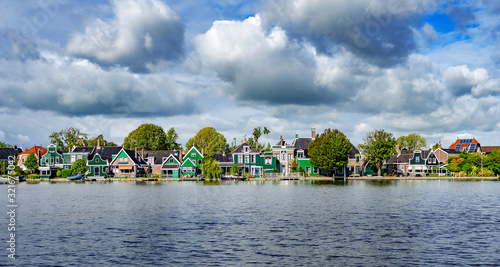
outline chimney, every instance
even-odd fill
[[[180,147],[179,150],[179,160],[182,164],[182,157],[183,159],[182,151],[182,147]]]
[[[204,149],[203,147],[201,153],[203,157],[204,154]]]
[[[311,133],[312,139],[315,139],[316,133],[316,128],[311,128]]]
[[[236,138],[233,138],[233,146],[236,147]]]
[[[225,150],[223,150],[222,155],[225,156],[226,154],[225,155]]]
[[[284,140],[283,139],[281,134],[280,137],[280,141]]]
[[[440,139],[438,146],[438,148],[442,148],[441,144],[441,140]]]
[[[242,139],[241,142],[242,145],[244,143]]]
[[[137,154],[137,147],[135,147],[135,156],[136,160],[138,155]]]
[[[100,148],[100,138],[97,138],[97,147]]]

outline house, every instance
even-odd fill
[[[469,139],[461,139],[457,138],[457,140],[448,148],[454,150],[458,152],[465,151],[470,153],[474,153],[479,151],[480,149],[480,144],[475,138]]]
[[[87,177],[105,177],[111,174],[110,165],[113,159],[119,154],[123,147],[95,147],[92,152],[88,154],[87,161],[88,170]]]
[[[419,175],[421,176],[425,176],[425,172],[427,171],[427,167],[426,163],[425,154],[420,150],[415,150],[414,152],[413,150],[413,155],[409,160],[408,169],[408,173],[409,171],[410,175],[415,176]]]
[[[308,147],[309,143],[313,141],[315,137],[315,128],[312,129],[312,137],[299,137],[297,133],[293,142],[291,143],[294,148],[294,158],[296,159],[297,167],[297,171],[302,171],[310,175],[319,174],[319,169],[312,164],[311,164],[308,153]]]
[[[182,150],[158,150],[156,151],[147,151],[143,152],[143,157],[146,162],[150,168],[152,174],[162,177],[168,177],[179,178],[180,174],[180,170],[182,163]]]
[[[280,164],[280,168],[279,169],[283,175],[287,175],[291,173],[293,161],[294,161],[294,156],[295,146],[287,144],[286,145],[285,139],[284,141],[281,135],[280,137],[280,141],[275,145],[272,148],[273,157],[275,157],[279,160]]]
[[[480,152],[481,152],[486,155],[487,155],[493,152],[493,150],[500,150],[500,146],[482,146],[481,145],[479,153]]]
[[[138,177],[145,176],[146,172],[144,169],[145,165],[147,166],[143,160],[137,158],[137,150],[134,151],[121,148],[120,152],[111,160],[110,167],[111,173],[116,177]]]
[[[71,169],[74,162],[78,160],[83,159],[88,162],[88,156],[94,151],[95,147],[73,147],[73,149],[69,152],[62,152],[63,158],[63,162],[55,166],[64,169]]]
[[[182,175],[188,175],[193,176],[193,177],[198,175],[201,174],[201,163],[203,159],[203,153],[201,153],[193,146],[192,148],[188,150],[182,159],[181,170]]]
[[[18,154],[18,166],[22,168],[25,172],[26,168],[24,165],[24,163],[29,154],[33,153],[36,157],[38,161],[38,164],[41,165],[40,159],[41,161],[41,155],[43,155],[47,153],[47,149],[41,146],[36,146],[36,145],[31,148],[24,151]]]
[[[52,144],[47,146],[46,153],[42,154],[41,157],[39,171],[40,169],[40,178],[52,178],[56,177],[57,171],[62,167],[64,163],[64,159],[62,151],[58,151],[56,145]]]
[[[212,158],[218,162],[221,169],[221,174],[223,175],[227,174],[231,174],[230,171],[234,163],[233,157],[232,154],[227,154],[224,152],[222,153],[218,153],[214,154]]]
[[[351,152],[348,158],[347,169],[351,176],[352,175],[359,176],[362,174],[363,158],[362,154],[359,151],[351,142]]]
[[[279,160],[275,157],[273,156],[273,152],[271,151],[267,151],[263,153],[262,153],[259,158],[259,162],[261,165],[265,174],[269,174],[274,173],[275,170],[278,170],[279,173],[280,164]]]
[[[233,159],[234,163],[236,163],[244,173],[249,173],[256,177],[260,177],[263,172],[263,163],[261,163],[261,157],[259,151],[251,146],[247,142],[243,142],[231,152]]]
[[[11,148],[0,148],[0,170],[1,170],[0,174],[4,175],[7,174],[7,169],[8,163],[9,161],[14,162],[16,158],[17,159],[19,154],[22,153],[22,149],[18,148],[16,147],[18,146],[15,146]]]
[[[385,164],[386,168],[386,172],[390,174],[397,175],[397,176],[402,175],[406,175],[409,170],[408,166],[409,168],[410,159],[414,157],[414,151],[411,150],[401,149],[397,145],[396,150],[397,154],[394,156],[388,159]]]

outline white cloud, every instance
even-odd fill
[[[4,132],[0,130],[0,139],[1,141],[5,140],[5,136],[6,137]]]
[[[107,21],[97,18],[91,21],[86,27],[84,33],[75,33],[67,45],[68,52],[75,55],[91,59],[106,65],[118,64],[129,67],[134,72],[147,72],[147,63],[155,63],[159,60],[172,60],[180,58],[183,52],[184,27],[181,22],[179,16],[166,5],[157,0],[140,0],[120,1],[112,1],[115,18]]]

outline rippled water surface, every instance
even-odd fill
[[[127,265],[238,266],[271,264],[281,266],[383,266],[500,265],[500,182],[403,181],[385,182],[366,181],[342,182],[258,182],[218,183],[184,182],[143,183],[127,182],[104,183],[16,185],[19,206],[17,212],[17,260],[8,259],[6,249],[0,265],[16,263],[25,266],[48,265],[82,265],[86,266]],[[1,217],[0,236],[5,248],[8,236],[6,215]],[[6,195],[8,187],[0,185],[1,195]]]

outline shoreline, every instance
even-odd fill
[[[346,177],[346,179],[339,177],[334,179],[331,177],[317,177],[295,178],[287,178],[283,179],[282,177],[276,178],[249,178],[245,181],[344,181],[393,181],[416,180],[426,181],[427,180],[463,181],[499,181],[499,177],[395,177],[373,176],[364,176],[360,177]],[[172,182],[170,181],[186,182],[177,178],[147,178],[140,177],[136,178],[90,178],[83,180],[72,181],[65,178],[61,178],[45,179],[42,181],[38,179],[23,181],[22,183],[52,182],[56,183],[63,182],[119,182],[123,181],[125,182],[129,181],[144,182]],[[246,182],[244,181],[238,181],[241,182]]]

